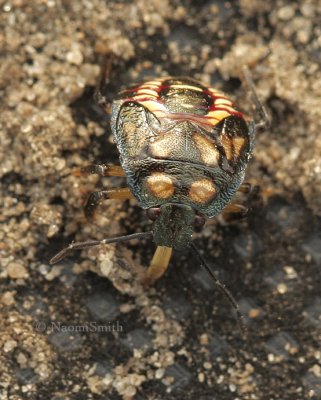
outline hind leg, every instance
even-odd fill
[[[232,222],[237,220],[242,219],[247,215],[251,202],[255,196],[259,193],[260,189],[258,185],[254,185],[249,182],[243,182],[239,189],[238,188],[238,193],[242,193],[242,194],[246,195],[246,200],[245,205],[240,204],[232,202],[226,206],[222,213],[223,217],[226,222]]]
[[[226,206],[222,213],[222,215],[225,221],[228,222],[236,221],[237,220],[242,219],[247,215],[248,211],[248,207],[246,207],[240,204],[235,203],[231,203],[227,206]]]

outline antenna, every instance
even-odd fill
[[[247,330],[247,329],[244,322],[244,317],[239,308],[239,306],[237,302],[232,294],[229,290],[215,275],[206,262],[204,258],[196,247],[193,243],[191,243],[191,247],[193,251],[199,260],[200,260],[201,264],[211,277],[214,282],[218,287],[219,289],[227,299],[232,306],[235,310],[237,319],[243,336],[246,336]]]
[[[106,244],[128,241],[135,239],[143,239],[153,235],[152,230],[147,232],[135,233],[133,234],[111,238],[107,238],[102,240],[90,240],[82,242],[78,242],[72,243],[67,247],[62,250],[52,258],[49,262],[51,265],[60,262],[64,258],[71,252],[75,250],[79,250],[88,248],[99,245]]]

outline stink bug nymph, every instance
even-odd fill
[[[173,249],[182,250],[190,246],[237,311],[239,317],[238,305],[230,293],[217,279],[191,241],[195,227],[201,227],[207,218],[213,218],[222,211],[244,213],[244,207],[235,204],[229,205],[232,198],[237,191],[250,192],[250,185],[243,182],[246,167],[252,153],[254,139],[257,128],[262,127],[267,120],[265,110],[259,102],[248,70],[244,68],[244,75],[250,86],[258,110],[262,118],[262,122],[255,122],[246,117],[227,95],[218,90],[190,78],[180,77],[169,77],[150,80],[141,84],[131,86],[119,92],[112,105],[111,127],[116,144],[120,154],[120,166],[107,164],[86,166],[83,171],[87,173],[95,173],[105,176],[124,176],[127,181],[127,187],[123,188],[103,190],[91,194],[85,207],[85,216],[90,217],[101,200],[106,199],[126,199],[135,198],[143,209],[147,209],[147,215],[154,223],[152,231],[103,240],[74,243],[59,253],[50,262],[58,262],[71,251],[105,243],[110,243],[152,236],[157,247],[150,266],[147,270],[145,281],[150,283],[162,276],[168,266]],[[105,86],[101,85],[98,94],[99,103],[107,110],[108,106],[105,94]]]

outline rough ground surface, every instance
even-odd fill
[[[177,0],[118,1],[1,0],[0,127],[1,228],[0,233],[1,269],[0,324],[0,400],[49,399],[55,400],[70,399],[298,399],[321,398],[321,298],[320,291],[321,241],[320,231],[321,167],[321,12],[319,0],[285,1],[242,0],[238,2]],[[148,264],[154,248],[151,242],[101,247],[75,254],[56,266],[50,268],[48,261],[60,248],[72,241],[141,231],[151,228],[144,214],[134,202],[121,204],[114,202],[102,206],[94,222],[87,222],[83,216],[82,206],[87,193],[103,185],[115,186],[122,183],[121,179],[100,180],[69,175],[71,170],[91,162],[117,162],[117,153],[110,134],[109,119],[94,103],[92,97],[103,57],[109,58],[113,53],[114,59],[110,80],[110,100],[122,85],[152,76],[183,75],[195,77],[229,92],[251,114],[251,99],[241,77],[241,65],[250,64],[259,95],[272,117],[272,128],[257,137],[255,152],[246,177],[263,187],[263,196],[254,203],[248,219],[227,226],[216,220],[207,224],[203,233],[196,235],[195,242],[221,279],[229,285],[246,316],[249,333],[247,340],[242,339],[230,307],[189,253],[174,255],[169,272],[152,289],[144,290],[137,277],[140,267]]]

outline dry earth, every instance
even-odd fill
[[[0,252],[0,399],[74,400],[91,399],[232,399],[321,399],[321,310],[320,281],[321,253],[321,68],[321,9],[319,0],[285,1],[242,0],[238,2],[177,0],[121,1],[1,0],[0,31],[0,155],[1,203]],[[95,221],[89,222],[82,216],[85,196],[96,187],[120,185],[121,179],[99,180],[95,177],[76,177],[69,172],[91,162],[117,162],[117,152],[110,133],[109,119],[93,101],[94,88],[99,78],[101,59],[113,57],[109,94],[111,101],[121,86],[153,76],[182,75],[194,77],[230,93],[249,114],[254,114],[251,97],[242,76],[241,67],[250,65],[259,96],[273,119],[270,129],[257,137],[255,151],[247,172],[247,179],[262,186],[262,197],[254,201],[247,220],[227,225],[218,219],[207,224],[202,234],[196,234],[195,242],[218,275],[230,288],[239,302],[249,330],[247,340],[241,337],[230,306],[211,283],[190,252],[174,255],[169,272],[150,290],[143,289],[137,277],[138,270],[149,263],[154,247],[151,241],[96,248],[75,254],[56,266],[49,266],[48,261],[59,249],[73,240],[94,239],[151,229],[144,213],[135,202],[110,202],[101,207]]]

